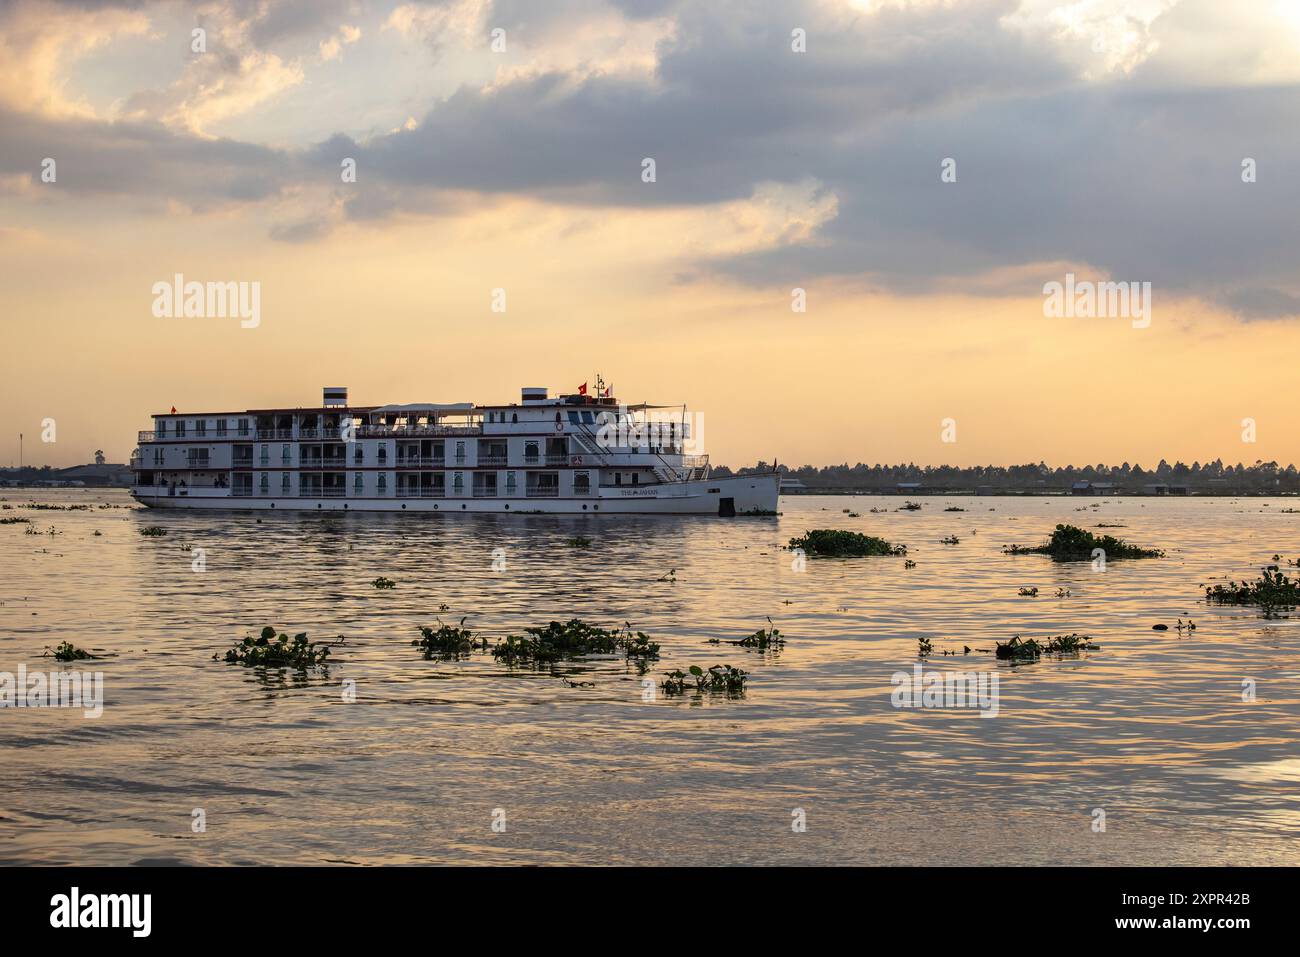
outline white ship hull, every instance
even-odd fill
[[[562,497],[397,496],[369,497],[348,495],[313,498],[297,496],[283,497],[270,494],[232,495],[229,488],[170,488],[162,486],[136,486],[131,489],[132,498],[146,506],[160,508],[215,510],[370,511],[390,512],[415,511],[462,513],[475,512],[513,513],[715,515],[770,513],[777,510],[780,478],[777,472],[642,486],[602,487],[582,496]]]

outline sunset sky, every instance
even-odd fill
[[[16,464],[21,431],[28,464],[77,465],[98,448],[124,462],[153,412],[317,405],[322,385],[347,385],[354,402],[514,402],[525,384],[570,392],[600,371],[623,399],[686,403],[706,418],[706,450],[715,463],[1024,463],[1300,460],[1300,419],[1294,413],[1300,313],[1300,0],[971,0],[804,0],[756,3],[727,0],[460,0],[395,4],[357,0],[226,0],[211,2],[0,2],[0,378],[7,417],[0,464]],[[152,287],[180,272],[187,280],[261,283],[261,324],[245,329],[236,318],[155,318]],[[1153,320],[1044,316],[1043,286],[1071,272],[1081,280],[1151,282]],[[40,444],[44,418],[57,421],[57,443]],[[957,442],[941,442],[942,419],[956,419]],[[1242,442],[1242,419],[1256,419],[1258,442]],[[806,312],[791,310],[793,288],[806,289]],[[491,311],[493,289],[505,289],[506,312]],[[192,51],[194,28],[206,30],[206,52]],[[956,182],[941,180],[944,158],[955,159]],[[356,183],[341,178],[345,158],[356,160]],[[655,182],[643,182],[643,159],[654,158]]]

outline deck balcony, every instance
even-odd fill
[[[407,488],[397,488],[396,497],[401,498],[442,498],[446,496],[445,487],[435,487]]]

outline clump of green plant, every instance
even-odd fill
[[[696,665],[691,665],[685,673],[679,669],[665,673],[665,680],[660,684],[666,695],[683,694],[687,689],[689,680],[693,681],[697,692],[725,692],[729,697],[743,694],[749,674],[741,669],[733,668],[729,665],[714,665],[706,670]]]
[[[599,654],[623,654],[626,658],[657,659],[660,646],[642,632],[632,630],[629,624],[619,630],[605,630],[576,618],[564,623],[553,621],[544,627],[526,628],[524,636],[509,635],[492,649],[493,657],[511,664],[520,663],[541,664]]]
[[[167,534],[166,529],[159,526],[148,526],[140,529],[140,535],[148,537],[161,537]]]
[[[1107,559],[1164,557],[1164,552],[1158,549],[1149,549],[1136,546],[1109,535],[1097,536],[1086,530],[1072,525],[1058,524],[1047,543],[1039,546],[1025,547],[1015,545],[1007,546],[1003,551],[1009,554],[1046,554],[1058,561],[1092,560],[1094,550],[1101,550]]]
[[[769,616],[769,629],[761,628],[753,634],[732,643],[744,648],[752,648],[762,651],[783,649],[785,640],[780,631],[773,626]]]
[[[955,545],[960,543],[960,539],[954,535],[949,535],[941,540],[942,543],[948,545]]]
[[[95,657],[85,650],[76,647],[66,640],[61,643],[53,650],[52,655],[56,660],[63,661],[70,661],[91,659]]]
[[[806,555],[813,557],[856,557],[880,555],[904,556],[907,552],[906,546],[893,544],[883,539],[852,531],[842,530],[818,529],[806,532],[802,537],[791,539],[788,548],[793,549],[802,549]]]
[[[31,519],[24,517],[5,517],[0,519],[0,524],[6,525],[13,524],[31,524]]]
[[[923,658],[930,656],[933,650],[931,639],[925,637],[917,638],[918,644],[918,657]]]
[[[915,511],[922,509],[922,504],[910,501],[906,501],[903,506],[901,506],[899,510]]]
[[[578,548],[587,548],[592,544],[592,540],[585,536],[579,535],[566,539],[566,543],[571,547]]]
[[[1007,643],[996,643],[995,655],[997,659],[1016,661],[1034,661],[1045,655],[1058,655],[1077,654],[1083,651],[1089,651],[1097,648],[1090,637],[1072,633],[1067,635],[1049,637],[1040,642],[1034,639],[1022,640],[1019,636],[1015,636]]]
[[[951,506],[944,509],[945,512],[963,512],[967,510],[961,507]]]
[[[426,626],[420,628],[421,638],[412,641],[411,645],[420,647],[426,660],[432,659],[436,656],[451,657],[468,654],[480,646],[472,631],[464,627],[465,618],[463,616],[457,626],[449,626],[439,620],[439,627],[435,629]],[[487,639],[483,638],[482,643],[483,649],[487,648]]]
[[[393,580],[382,576],[375,578],[371,583],[375,589],[391,589],[395,588],[397,583]]]
[[[1024,597],[1038,597],[1038,589],[1036,585],[1031,587],[1021,587],[1018,591],[1019,596]]]
[[[241,643],[225,651],[224,662],[251,666],[290,667],[300,670],[324,664],[331,653],[328,645],[309,642],[306,633],[298,633],[291,638],[285,633],[278,633],[273,626],[265,626],[257,638],[245,637]]]
[[[1256,605],[1266,608],[1300,605],[1300,581],[1290,579],[1275,565],[1263,567],[1261,579],[1251,582],[1246,581],[1222,583],[1206,587],[1206,601],[1221,604]]]

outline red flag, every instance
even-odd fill
[[[607,387],[603,393],[604,397],[610,397],[612,394],[612,384]]]
[[[584,382],[579,388],[578,395],[587,395],[587,383]]]
[[[177,410],[174,404],[171,408],[171,414],[176,414]]]

